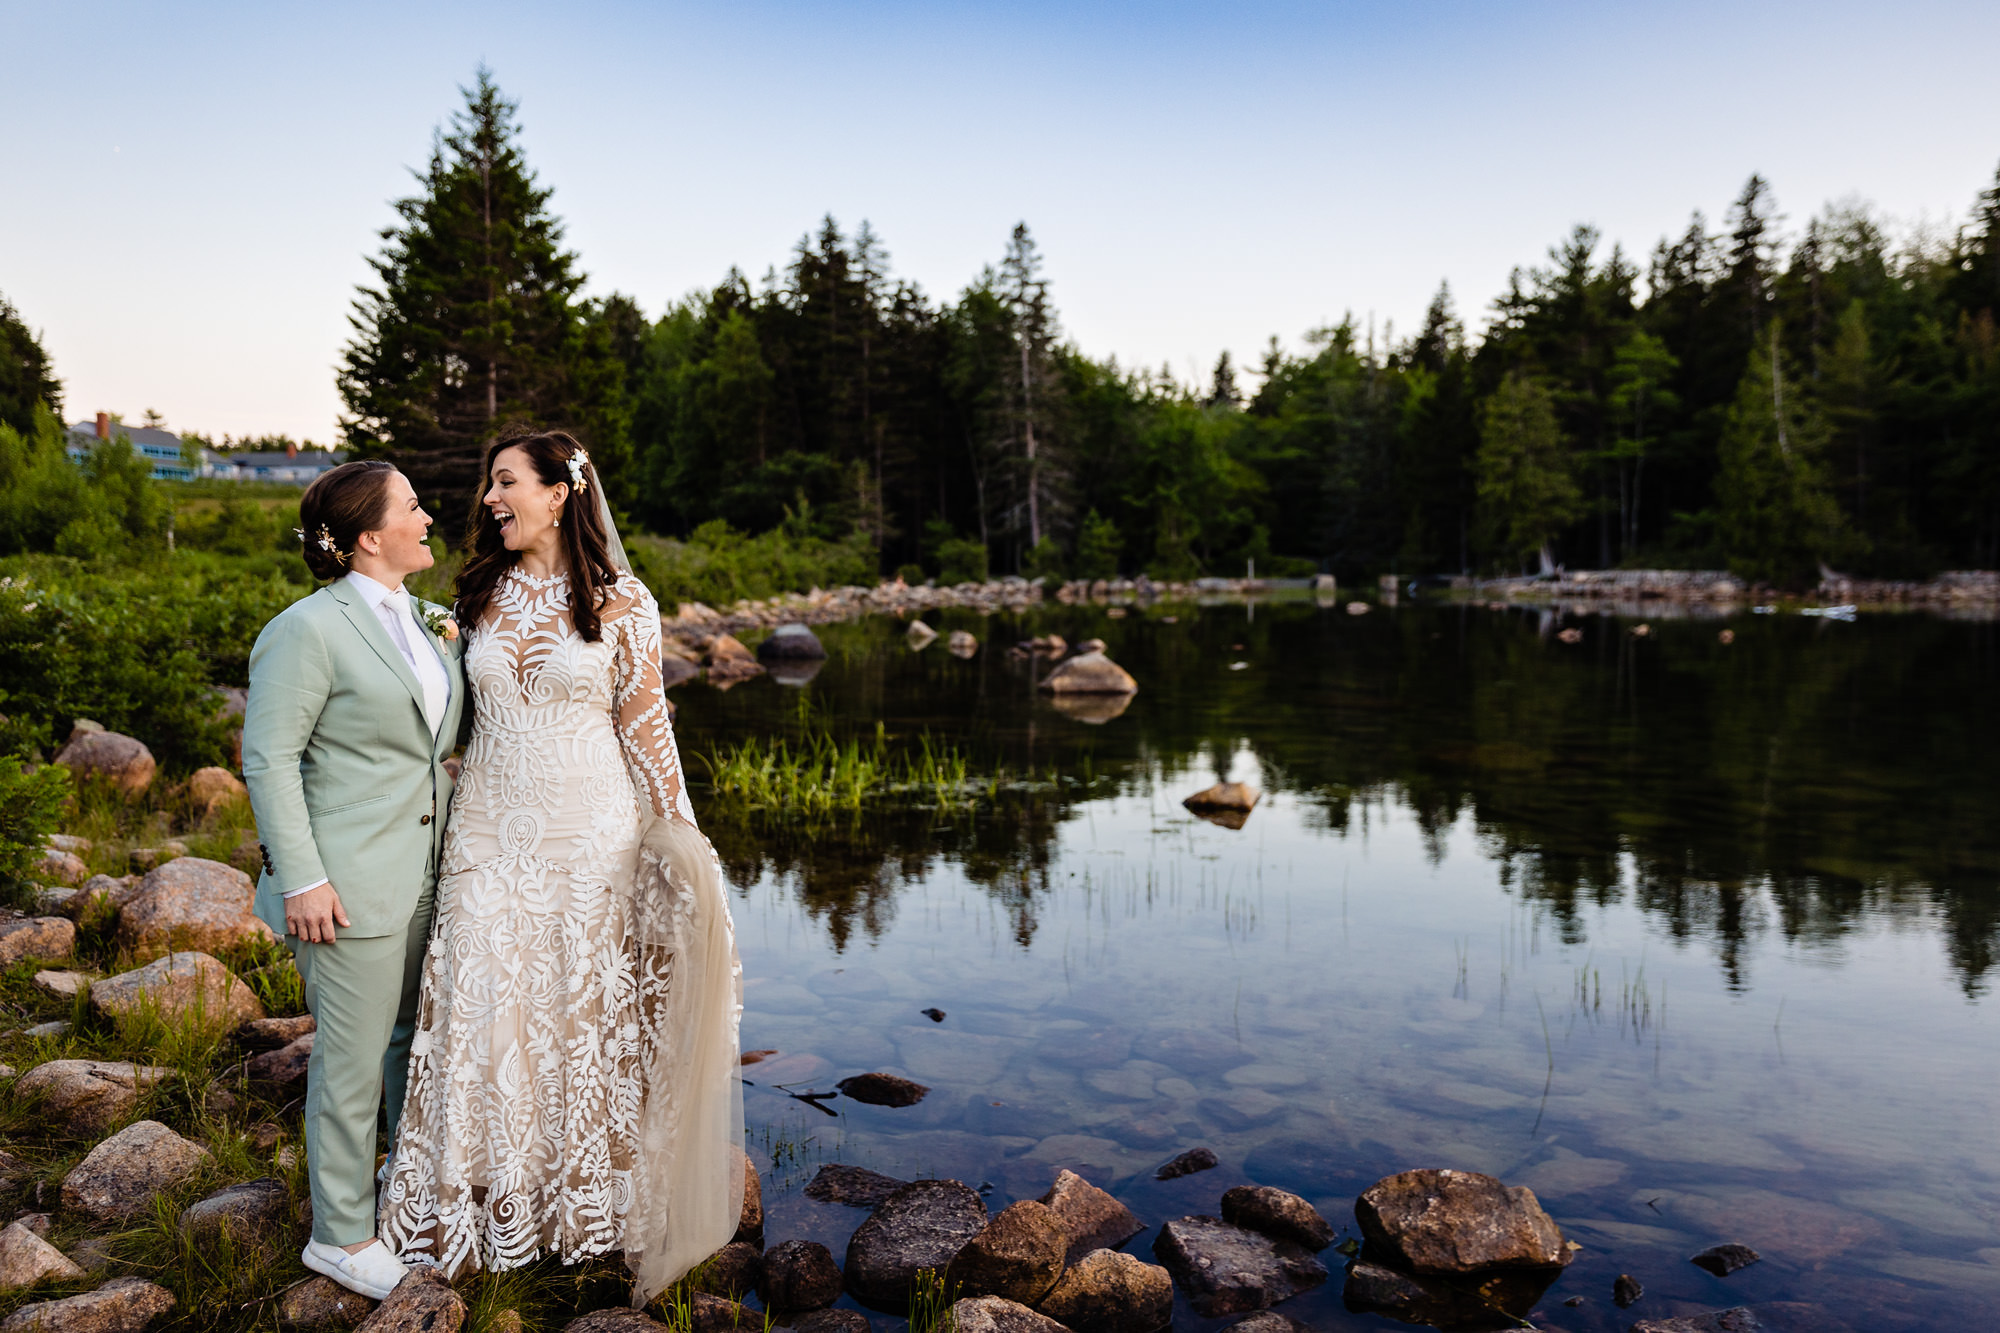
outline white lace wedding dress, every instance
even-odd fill
[[[622,574],[600,612],[601,640],[585,642],[571,623],[568,578],[540,580],[515,569],[503,578],[464,658],[475,721],[451,808],[400,1133],[381,1206],[381,1235],[400,1252],[430,1255],[451,1277],[473,1267],[506,1270],[551,1252],[569,1262],[623,1251],[637,1278],[635,1298],[645,1299],[731,1238],[742,1192],[740,1087],[736,1071],[741,972],[714,854],[695,829],[660,677],[660,619],[654,599],[630,573]]]

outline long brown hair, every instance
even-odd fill
[[[350,460],[322,474],[309,485],[300,500],[300,537],[304,561],[315,578],[329,581],[341,578],[346,572],[360,534],[380,528],[389,507],[388,482],[398,469],[384,460]]]
[[[557,431],[497,438],[489,443],[483,455],[479,495],[475,496],[462,549],[467,559],[454,585],[457,617],[469,629],[476,630],[502,576],[518,562],[518,554],[505,548],[498,522],[483,502],[498,453],[509,448],[521,448],[544,486],[569,485],[558,531],[570,581],[570,612],[576,633],[589,643],[600,640],[599,607],[618,576],[608,556],[608,537],[600,519],[598,497],[590,492],[601,484],[593,464],[582,464],[583,490],[576,486],[569,461],[584,450],[570,434]]]

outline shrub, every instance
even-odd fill
[[[0,562],[0,713],[8,716],[5,739],[13,745],[47,747],[66,735],[74,717],[86,716],[145,741],[168,772],[227,762],[228,725],[215,718],[215,686],[246,682],[249,650],[266,622],[308,589],[255,562],[241,562],[183,552],[154,566],[87,568],[71,561],[45,558]]]
[[[942,586],[969,582],[978,583],[986,581],[988,570],[988,552],[986,546],[976,539],[955,537],[940,543],[937,548],[938,581]]]
[[[745,598],[764,598],[780,592],[874,582],[877,557],[873,546],[859,534],[835,541],[812,536],[804,524],[791,521],[756,537],[741,534],[720,519],[700,525],[686,542],[633,534],[626,541],[635,571],[669,615],[678,602],[697,601],[720,607]]]
[[[60,766],[44,766],[32,769],[20,756],[0,757],[0,885],[12,888],[21,883],[31,865],[40,857],[47,835],[56,831],[70,791],[70,770]]]

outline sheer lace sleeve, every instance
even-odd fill
[[[695,818],[686,790],[663,685],[660,621],[656,601],[637,579],[628,574],[621,576],[602,621],[615,644],[614,719],[623,754],[636,786],[647,797],[655,814],[694,826]]]

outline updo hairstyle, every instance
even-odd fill
[[[373,459],[346,462],[321,475],[308,486],[300,500],[300,537],[303,557],[314,578],[330,581],[342,577],[348,570],[359,534],[381,528],[389,506],[388,481],[397,471],[388,461]]]

